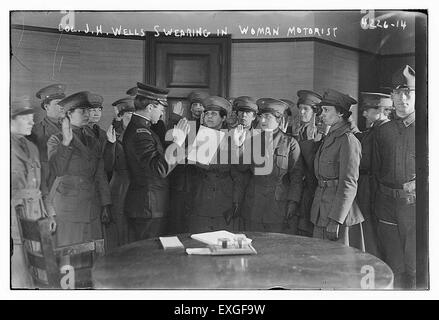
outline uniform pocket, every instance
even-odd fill
[[[74,184],[72,183],[60,182],[57,187],[57,192],[63,196],[76,197],[78,197],[80,192],[79,188]]]
[[[323,161],[320,166],[320,170],[319,174],[324,177],[327,178],[331,179],[338,178],[339,174],[339,161]]]
[[[286,170],[288,169],[288,154],[286,154],[280,153],[277,149],[275,152],[276,164],[278,168]]]

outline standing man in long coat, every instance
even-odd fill
[[[383,251],[384,260],[393,270],[395,277],[395,288],[415,288],[416,284],[416,182],[415,143],[415,71],[407,65],[396,71],[392,78],[393,90],[391,96],[396,112],[396,118],[377,128],[374,138],[372,168],[378,187],[374,204],[375,212],[378,219],[378,234],[380,247]]]
[[[41,169],[39,153],[37,147],[25,137],[30,135],[34,124],[33,117],[35,110],[22,101],[14,101],[11,106],[11,236],[13,243],[13,251],[11,259],[11,284],[12,288],[33,288],[33,277],[39,277],[44,276],[38,270],[34,270],[30,273],[26,263],[25,250],[39,251],[41,249],[38,242],[23,243],[19,230],[17,216],[19,213],[17,208],[22,207],[21,213],[25,218],[35,220],[44,217],[49,216],[51,223],[51,230],[54,232],[56,228],[56,224],[53,213],[47,213],[42,198],[40,189],[41,179]]]
[[[318,181],[318,185],[311,209],[311,220],[314,225],[313,237],[335,241],[337,240],[349,246],[354,246],[364,250],[364,243],[360,229],[359,236],[354,239],[354,234],[349,235],[351,227],[361,223],[364,219],[355,201],[355,197],[357,193],[357,185],[361,155],[361,144],[355,136],[356,129],[349,119],[351,114],[350,109],[351,105],[356,104],[356,100],[348,95],[328,88],[323,95],[321,104],[323,121],[330,127],[329,132],[320,146],[315,157],[314,164],[315,175]]]
[[[360,164],[360,174],[358,182],[358,189],[356,199],[365,220],[363,223],[365,246],[366,251],[378,257],[381,257],[377,244],[377,224],[376,217],[371,207],[372,201],[375,198],[376,186],[372,177],[371,160],[372,156],[373,138],[375,130],[382,125],[389,121],[388,117],[393,105],[390,95],[379,93],[361,92],[362,101],[360,106],[364,116],[369,124],[368,129],[355,135],[360,140],[362,147],[362,156]]]
[[[59,102],[66,112],[66,116],[63,120],[62,127],[62,133],[52,136],[48,142],[48,151],[50,167],[58,178],[59,183],[52,188],[53,203],[57,217],[58,228],[56,236],[58,246],[69,245],[103,238],[102,227],[101,223],[107,224],[111,217],[110,207],[111,203],[110,192],[107,178],[104,171],[104,162],[102,156],[102,149],[98,140],[86,128],[88,121],[89,109],[91,105],[89,92],[84,91],[70,95]]]
[[[294,169],[300,155],[300,147],[295,139],[281,131],[279,127],[288,105],[283,101],[271,98],[263,98],[256,101],[258,106],[261,117],[259,124],[262,130],[258,132],[260,140],[255,134],[252,138],[252,154],[251,177],[245,195],[243,213],[246,224],[246,229],[250,231],[281,232],[285,230],[285,222],[293,215],[300,201],[300,192],[298,192],[300,177]],[[268,166],[261,171],[261,164],[254,160],[254,152],[264,154],[267,161],[263,165]],[[286,190],[282,182],[284,175],[289,175],[290,184]],[[295,229],[286,231],[295,233]]]
[[[40,158],[42,180],[41,178],[41,189],[43,198],[46,205],[46,209],[53,214],[55,214],[51,205],[51,201],[48,199],[49,193],[55,181],[55,176],[49,167],[47,147],[47,143],[50,137],[61,132],[61,123],[65,113],[64,109],[58,104],[65,96],[66,85],[62,84],[53,84],[39,90],[36,94],[36,97],[41,100],[41,106],[46,112],[45,117],[32,128],[32,133],[28,138],[38,147]]]
[[[139,240],[162,235],[166,229],[169,207],[169,187],[168,176],[178,163],[185,158],[184,142],[189,130],[189,126],[186,119],[180,119],[172,133],[177,133],[166,150],[157,134],[151,130],[151,124],[157,123],[162,116],[167,105],[167,94],[169,90],[138,82],[136,95],[134,99],[135,112],[133,114],[124,134],[123,143],[130,179],[130,184],[125,201],[125,212],[128,218],[129,231],[133,236],[135,240]],[[175,158],[170,150],[177,151],[177,155]],[[178,156],[182,154],[182,160]]]
[[[122,143],[124,134],[134,111],[134,102],[133,97],[127,97],[117,100],[112,104],[115,109],[116,117],[113,124],[107,132],[107,139],[104,150],[104,165],[106,172],[111,173],[110,187],[112,206],[112,217],[113,223],[107,227],[107,241],[109,250],[110,250],[135,240],[129,239],[127,218],[124,212],[124,205],[126,196],[130,182],[129,177],[125,154]]]

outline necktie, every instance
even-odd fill
[[[20,145],[25,154],[29,157],[30,156],[30,152],[27,145],[26,140],[26,139],[27,138],[23,137],[21,138],[20,139]]]
[[[83,126],[80,130],[80,138],[82,143],[86,146],[88,146],[87,134],[85,126],[84,128]]]

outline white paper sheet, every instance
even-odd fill
[[[225,134],[224,132],[212,129],[204,126],[200,126],[199,130],[195,139],[189,151],[188,160],[201,163],[201,164],[208,165],[210,164],[217,151],[219,146],[224,138]]]

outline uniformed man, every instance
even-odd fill
[[[252,154],[259,151],[260,155],[265,153],[266,159],[272,157],[271,166],[259,171],[261,165],[254,161],[251,167],[252,175],[246,191],[243,213],[246,224],[246,229],[250,231],[283,232],[295,233],[295,230],[285,230],[285,223],[294,213],[300,200],[300,195],[297,191],[298,180],[294,169],[300,155],[300,148],[296,140],[279,129],[285,111],[288,106],[285,102],[270,98],[263,98],[256,101],[261,119],[259,124],[262,130],[260,139],[257,139],[257,135],[253,135]],[[282,180],[284,175],[289,175],[290,184],[286,191]],[[283,200],[285,193],[287,200]],[[257,140],[261,141],[259,145]]]
[[[89,121],[89,110],[92,106],[89,92],[83,91],[71,95],[63,99],[58,103],[65,109],[66,115],[62,123],[62,133],[54,135],[48,140],[48,152],[50,168],[56,176],[59,183],[52,188],[53,203],[57,217],[58,227],[56,237],[58,246],[75,244],[103,238],[101,223],[106,224],[110,222],[111,216],[110,208],[111,202],[109,186],[104,170],[104,162],[102,156],[102,149],[98,140],[90,134],[90,130],[86,128]]]
[[[28,138],[38,147],[41,166],[41,187],[43,198],[47,206],[47,210],[54,211],[47,197],[55,180],[55,177],[49,168],[48,161],[47,142],[52,135],[57,134],[61,132],[61,123],[63,116],[64,118],[65,110],[58,103],[61,99],[65,98],[65,93],[66,85],[62,84],[53,84],[39,90],[36,94],[36,97],[41,100],[41,106],[46,112],[45,117],[32,128],[32,133]]]
[[[392,78],[393,89],[391,96],[396,112],[396,118],[375,129],[372,164],[373,172],[378,185],[374,206],[376,215],[378,219],[378,234],[380,247],[383,251],[383,259],[392,269],[395,276],[395,288],[415,288],[416,264],[416,177],[415,154],[415,71],[407,65],[396,71]]]
[[[25,250],[40,251],[41,248],[38,242],[24,243],[20,235],[17,218],[18,214],[22,214],[24,218],[35,220],[44,217],[49,216],[51,229],[54,232],[56,228],[56,223],[52,212],[46,212],[45,206],[42,200],[40,188],[41,178],[40,163],[40,159],[37,147],[25,137],[30,135],[34,124],[33,117],[35,110],[31,108],[28,101],[13,101],[11,105],[11,120],[10,124],[11,134],[11,236],[13,243],[13,251],[11,259],[11,284],[12,288],[33,288],[33,282],[32,275],[36,277],[43,276],[37,269],[34,274],[30,273],[26,263]]]
[[[164,108],[167,107],[167,96],[168,90],[138,82],[136,95],[134,101],[135,110],[127,127],[123,139],[123,145],[130,177],[130,184],[125,202],[125,212],[128,218],[129,229],[136,240],[144,239],[160,235],[165,231],[169,208],[169,185],[167,177],[181,159],[173,157],[174,153],[168,151],[173,150],[177,151],[183,149],[183,160],[185,156],[183,145],[189,130],[189,126],[186,119],[181,119],[174,130],[174,139],[165,152],[159,137],[151,129],[151,124],[157,123],[164,112]]]
[[[389,121],[388,116],[393,108],[393,104],[390,95],[379,93],[361,92],[361,103],[360,108],[369,125],[368,129],[355,135],[360,140],[362,147],[362,155],[360,165],[360,174],[358,182],[358,189],[356,199],[365,220],[363,223],[365,246],[366,251],[378,257],[381,257],[378,250],[377,243],[376,227],[377,227],[375,214],[371,211],[371,203],[375,196],[376,187],[373,183],[371,167],[371,162],[373,141],[373,137],[375,129]]]

